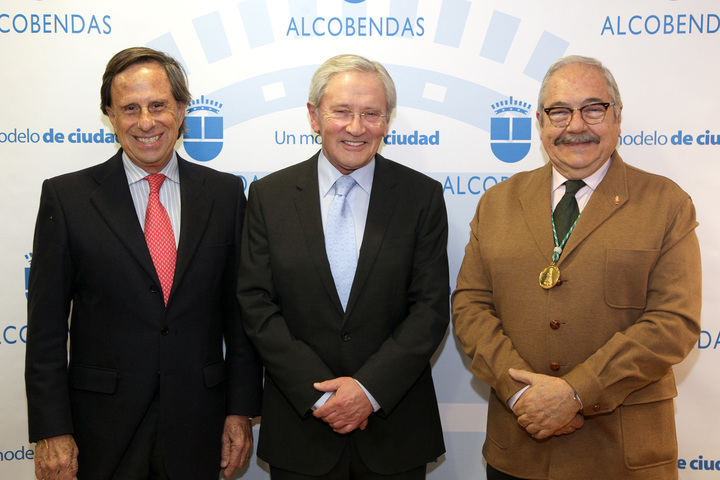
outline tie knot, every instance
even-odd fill
[[[582,180],[568,180],[563,184],[565,184],[566,190],[565,189],[565,194],[570,194],[574,195],[578,191],[584,186],[585,186],[585,182]]]
[[[354,178],[347,175],[343,175],[336,180],[335,185],[335,194],[342,196],[347,196],[350,190],[355,186],[356,182]]]
[[[150,188],[150,193],[154,193],[158,192],[166,177],[162,174],[151,174],[144,178],[148,181]]]

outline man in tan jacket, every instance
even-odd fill
[[[542,142],[551,163],[534,171],[519,173],[486,192],[479,202],[453,297],[454,329],[471,361],[472,372],[492,387],[489,403],[487,436],[483,451],[488,464],[488,479],[621,480],[660,480],[677,478],[677,452],[673,400],[677,393],[671,366],[685,359],[699,335],[701,272],[694,206],[689,196],[669,179],[642,171],[624,163],[615,150],[620,132],[622,103],[613,75],[596,59],[576,56],[563,58],[551,66],[541,86],[537,115]]]

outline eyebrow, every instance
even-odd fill
[[[607,101],[607,100],[601,98],[595,97],[591,97],[583,100],[580,104],[582,106],[594,103],[603,103]],[[571,107],[571,104],[567,102],[557,101],[549,105],[546,105],[545,108],[562,107]]]

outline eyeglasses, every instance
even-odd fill
[[[597,102],[574,108],[568,107],[556,107],[544,108],[543,110],[548,117],[552,125],[556,127],[563,128],[567,126],[571,121],[574,111],[579,111],[584,122],[589,125],[597,124],[603,121],[608,108],[616,103],[608,102]]]
[[[363,121],[368,125],[376,126],[381,124],[388,115],[373,111],[368,111],[357,113],[347,109],[339,109],[335,110],[324,112],[324,117],[340,124],[350,124],[356,115],[360,117],[361,121]]]

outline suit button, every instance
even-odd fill
[[[167,336],[169,333],[169,328],[166,326],[162,328],[160,332],[162,336]]]
[[[555,320],[552,320],[550,323],[550,327],[555,330],[560,328],[561,325],[559,321]]]
[[[550,369],[554,371],[558,371],[560,368],[560,364],[555,362],[552,362],[550,365]]]
[[[159,290],[156,285],[151,285],[149,290],[152,294],[156,294],[159,293]]]
[[[351,340],[351,336],[346,332],[342,332],[341,335],[341,339],[345,342],[347,342]]]

